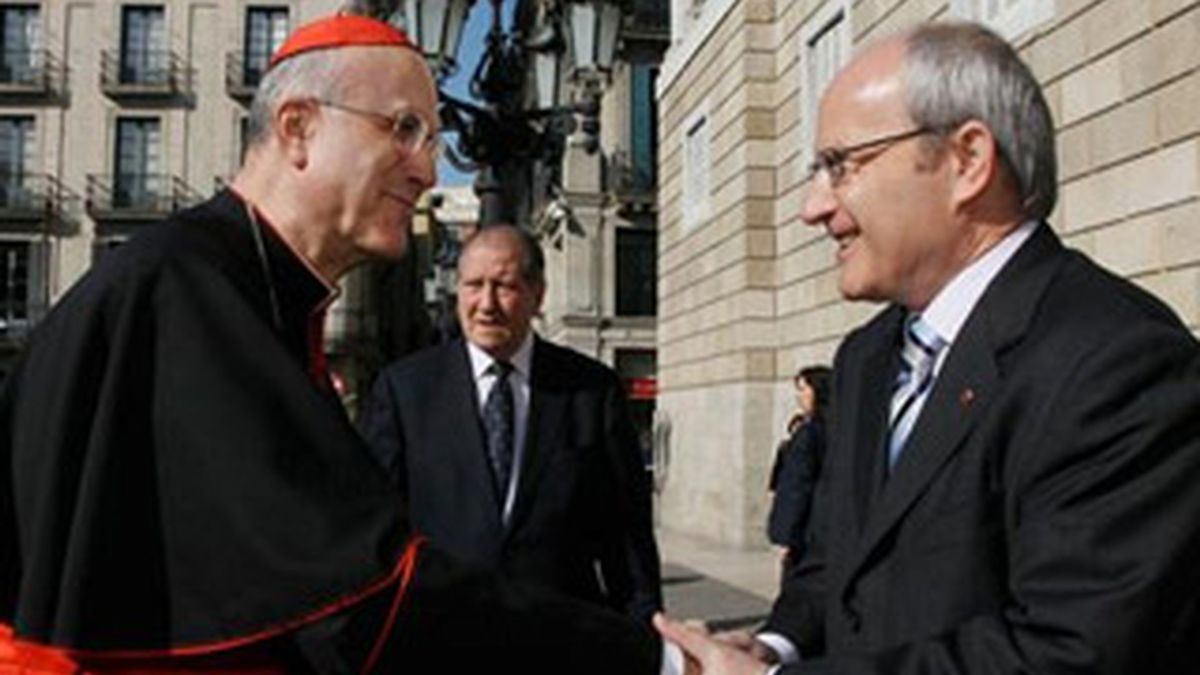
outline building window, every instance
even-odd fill
[[[631,66],[631,116],[630,121],[631,157],[633,188],[640,190],[650,190],[655,186],[657,153],[657,103],[654,90],[657,68],[650,64],[636,63]]]
[[[954,14],[962,18],[983,23],[1008,40],[1015,41],[1053,17],[1055,13],[1055,0],[952,0],[951,9]]]
[[[289,16],[287,7],[249,7],[247,11],[245,36],[244,85],[257,86],[267,69],[271,55],[281,46],[288,33]]]
[[[710,162],[710,127],[707,112],[694,114],[685,127],[683,145],[682,223],[685,230],[692,229],[708,217]]]
[[[670,18],[671,14],[671,2],[667,0],[633,0],[631,8],[633,13],[630,17],[632,25],[640,31],[648,31],[669,33],[671,26]]]
[[[32,84],[37,82],[41,70],[40,33],[40,16],[38,7],[34,5],[0,5],[0,38],[3,42],[0,52],[0,82],[12,84]]]
[[[657,245],[656,231],[651,229],[638,229],[623,227],[616,230],[616,315],[621,316],[652,316],[656,314]]]
[[[829,2],[802,30],[801,94],[803,105],[801,124],[802,135],[801,154],[802,166],[808,166],[812,159],[816,138],[819,104],[825,89],[849,57],[850,45],[850,34],[847,8],[844,3]]]
[[[629,403],[630,414],[637,436],[645,467],[648,471],[653,469],[653,424],[655,404],[657,393],[656,366],[656,351],[651,349],[616,349],[615,354],[615,368],[625,386]]]
[[[0,241],[0,334],[6,337],[19,336],[28,331],[44,310],[45,306],[46,274],[45,246],[39,242],[27,241]]]
[[[29,171],[34,155],[34,142],[35,124],[33,116],[0,116],[0,207],[10,208],[31,206],[34,198],[30,190],[31,180]]]
[[[238,121],[238,145],[237,149],[238,167],[244,162],[246,152],[248,148],[250,135],[250,119],[248,115],[241,115]]]
[[[113,193],[113,206],[119,208],[153,208],[165,194],[164,178],[161,174],[161,140],[160,121],[155,118],[120,118],[117,123],[117,135]]]
[[[122,12],[122,37],[120,58],[119,81],[124,84],[142,84],[161,85],[170,83],[169,60],[166,47],[165,14],[163,6],[124,6]]]

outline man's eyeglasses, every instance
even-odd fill
[[[407,157],[425,151],[436,157],[440,150],[440,138],[431,129],[429,124],[422,117],[411,111],[400,111],[394,115],[390,115],[363,109],[324,99],[314,99],[319,105],[361,116],[379,123],[380,128],[388,131],[402,154]]]
[[[848,170],[847,164],[855,153],[881,146],[885,146],[884,151],[893,144],[925,134],[934,133],[933,129],[923,126],[909,130],[876,138],[844,147],[831,147],[818,150],[815,158],[809,165],[803,183],[806,184],[815,179],[819,173],[824,172],[828,175],[831,184],[836,184],[844,178]]]

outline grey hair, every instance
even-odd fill
[[[973,23],[947,22],[920,25],[906,36],[905,73],[908,111],[915,124],[945,133],[970,120],[982,121],[994,136],[1003,164],[1019,188],[1023,216],[1042,220],[1053,210],[1057,197],[1057,175],[1053,121],[1039,84],[1027,66],[1007,42],[988,29]]]
[[[382,20],[386,20],[389,15],[396,11],[394,5],[400,4],[392,0],[347,0],[341,4],[340,12],[354,14],[376,18]]]
[[[481,227],[465,241],[459,256],[460,264],[470,249],[486,241],[490,241],[500,236],[507,236],[517,243],[520,250],[520,275],[530,285],[545,286],[545,260],[544,253],[536,236],[529,229],[509,224],[495,224]]]
[[[269,135],[274,111],[285,100],[301,98],[339,99],[344,50],[324,49],[300,53],[281,62],[267,71],[257,88],[248,113],[246,147],[252,147],[265,141]]]

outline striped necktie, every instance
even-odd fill
[[[917,315],[911,315],[906,322],[904,333],[904,341],[901,353],[901,367],[896,381],[890,408],[889,421],[888,465],[889,469],[894,466],[915,423],[934,380],[934,367],[939,353],[945,346],[945,341],[926,323]]]

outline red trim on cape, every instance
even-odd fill
[[[310,613],[244,636],[216,642],[172,647],[156,650],[117,650],[107,651],[79,650],[42,645],[16,637],[10,626],[0,623],[0,675],[122,675],[186,673],[197,675],[205,673],[236,673],[240,675],[273,675],[286,673],[282,666],[259,663],[236,664],[237,658],[207,667],[177,662],[182,658],[214,655],[256,645],[337,613],[398,582],[392,608],[380,631],[370,657],[364,665],[363,674],[373,667],[392,629],[398,609],[407,593],[415,568],[420,547],[427,542],[424,536],[413,536],[396,565],[388,575],[356,592],[342,597]]]
[[[79,666],[60,649],[35,644],[16,639],[10,626],[0,623],[0,675],[75,675],[83,672]]]

